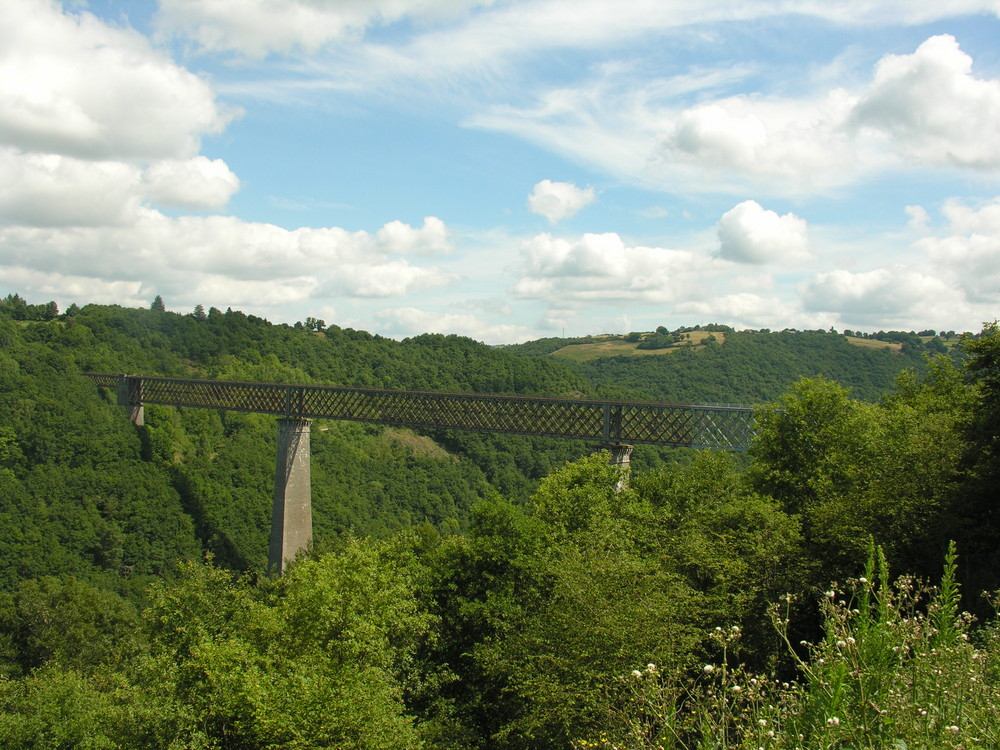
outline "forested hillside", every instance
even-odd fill
[[[24,531],[7,537],[19,552],[0,558],[0,587],[10,587],[25,574],[104,572],[128,577],[161,573],[179,558],[197,557],[201,548],[211,551],[220,563],[236,569],[259,568],[266,556],[276,437],[275,420],[265,416],[148,406],[145,428],[133,431],[108,393],[98,393],[82,372],[122,372],[249,381],[306,383],[448,391],[580,396],[589,388],[582,376],[558,362],[512,356],[457,336],[426,335],[400,342],[330,325],[321,331],[278,325],[234,311],[180,315],[162,311],[88,305],[65,316],[48,316],[49,306],[33,306],[41,320],[16,320],[0,314],[4,449],[10,498],[25,498],[3,508]],[[590,450],[582,444],[499,436],[436,434],[441,445],[404,431],[344,423],[321,423],[312,432],[316,540],[329,540],[344,532],[383,535],[424,522],[439,528],[463,528],[473,502],[497,491],[524,498],[549,470]],[[180,534],[160,540],[164,527]]]
[[[699,332],[708,332],[708,338],[698,338],[699,345],[688,345],[681,331],[647,335],[641,340],[638,333],[627,354],[589,358],[574,364],[579,372],[604,398],[636,398],[666,402],[761,403],[773,401],[801,377],[826,377],[848,387],[856,398],[875,401],[886,392],[903,369],[921,370],[926,356],[947,351],[936,336],[931,338],[932,346],[925,345],[917,335],[900,332],[883,333],[884,347],[862,347],[851,344],[848,336],[820,331],[735,331],[725,326],[698,326]],[[508,348],[512,351],[566,361],[572,348],[591,346],[595,339],[547,339]],[[655,356],[635,356],[655,352]]]
[[[837,334],[726,334],[724,342],[656,356],[575,364],[524,350],[494,349],[460,337],[429,335],[398,342],[319,323],[281,327],[235,311],[197,310],[191,315],[90,305],[60,315],[48,305],[0,305],[0,738],[3,748],[485,748],[1000,747],[1000,638],[986,593],[1000,590],[1000,525],[994,512],[1000,465],[1000,329],[993,323],[951,355],[929,359],[849,347]],[[280,579],[263,577],[276,437],[273,417],[148,406],[142,429],[80,373],[91,371],[562,396],[768,402],[749,456],[689,451],[680,462],[653,455],[636,463],[630,486],[618,492],[619,473],[593,445],[466,434],[425,435],[373,426],[316,422],[312,435],[316,548]]]

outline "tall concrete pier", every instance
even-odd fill
[[[118,404],[126,408],[131,422],[136,426],[140,427],[144,425],[144,414],[142,384],[142,379],[123,375],[118,378],[117,388],[118,394]]]
[[[301,551],[308,547],[312,539],[310,456],[310,419],[283,418],[278,420],[278,442],[268,566],[271,573],[281,575],[289,562]]]
[[[633,450],[633,446],[628,444],[614,444],[609,446],[609,450],[611,455],[609,463],[619,469],[619,478],[616,488],[616,492],[620,492],[629,486],[630,466],[630,458]]]

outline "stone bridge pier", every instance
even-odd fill
[[[308,548],[312,540],[310,449],[310,433],[311,419],[281,418],[278,422],[278,441],[268,561],[269,572],[281,575],[299,552]]]
[[[616,492],[621,492],[629,486],[630,468],[630,459],[633,449],[633,445],[619,443],[609,446],[611,456],[609,461],[610,465],[617,467],[619,471],[619,478],[615,488]]]

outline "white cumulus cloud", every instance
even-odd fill
[[[52,154],[25,154],[16,149],[0,147],[0,217],[11,222],[39,226],[77,225],[90,226],[122,224],[134,220],[139,204],[140,171],[132,165],[113,161],[88,161]]]
[[[887,135],[900,156],[932,164],[987,169],[1000,168],[1000,81],[976,79],[972,74],[972,58],[961,50],[956,39],[948,34],[928,38],[911,55],[887,55],[878,64],[873,82],[853,110],[850,120],[855,127],[873,129]]]
[[[704,295],[712,277],[722,270],[720,262],[691,251],[652,247],[626,245],[616,233],[592,234],[587,233],[573,241],[542,234],[522,243],[520,275],[512,290],[514,296],[523,299],[538,299],[565,306],[607,302],[670,302]]]
[[[1000,197],[978,206],[970,206],[958,200],[947,201],[941,211],[949,223],[947,230],[940,236],[923,238],[914,243],[914,248],[923,253],[940,269],[939,274],[955,288],[963,291],[969,303],[979,306],[979,314],[983,321],[995,319],[1000,308]]]
[[[637,184],[672,192],[682,187],[695,192],[792,196],[825,194],[890,172],[949,169],[1000,170],[1000,79],[975,77],[971,58],[950,35],[927,39],[910,55],[885,55],[867,76],[841,74],[839,79],[817,77],[815,86],[809,86],[806,72],[790,86],[771,83],[754,90],[747,86],[753,69],[700,70],[662,78],[636,75],[633,65],[606,66],[584,81],[536,92],[532,103],[516,106],[505,103],[484,109],[468,119],[469,124],[512,133],[578,161]],[[719,95],[739,85],[744,93]],[[789,95],[788,88],[799,88],[807,93]]]
[[[239,181],[222,160],[210,160],[202,156],[186,160],[171,160],[155,162],[146,169],[123,161],[88,160],[48,153],[24,153],[11,147],[0,147],[0,217],[14,223],[35,226],[93,226],[130,224],[138,219],[143,202],[200,209],[222,208],[239,186]]]
[[[240,187],[240,181],[222,159],[211,160],[201,155],[185,160],[164,160],[153,163],[143,173],[143,193],[157,204],[199,209],[215,209],[223,207]]]
[[[415,266],[402,259],[392,261],[345,264],[339,265],[327,284],[317,290],[314,296],[322,297],[328,294],[339,294],[357,297],[371,297],[380,298],[400,296],[413,292],[440,287],[457,280],[457,276],[434,268],[426,268]]]
[[[4,6],[4,23],[0,25],[0,216],[10,223],[31,226],[123,226],[135,223],[150,204],[206,209],[221,209],[241,185],[223,160],[197,155],[202,136],[222,131],[234,113],[218,104],[213,90],[206,81],[172,62],[134,30],[110,25],[85,12],[72,13],[51,0],[10,0]]]
[[[571,183],[563,182],[556,182],[546,179],[536,184],[531,193],[528,200],[529,209],[534,213],[544,216],[553,224],[559,221],[573,216],[596,200],[596,195],[593,188],[580,188]]]
[[[451,251],[453,247],[447,227],[441,219],[432,216],[425,218],[422,228],[416,228],[397,220],[388,223],[377,232],[376,237],[379,246],[389,253],[425,255],[443,254]]]
[[[0,30],[0,142],[25,150],[54,153],[92,159],[149,159],[189,157],[197,153],[202,135],[220,132],[234,114],[219,106],[208,83],[161,55],[136,31],[108,26],[87,13],[64,13],[54,0],[6,0]]]
[[[808,249],[807,222],[791,213],[780,216],[775,212],[765,209],[755,201],[749,200],[737,205],[722,216],[717,226],[719,244],[718,257],[740,263],[761,264],[797,264],[812,257]]]
[[[807,328],[828,327],[832,317],[814,314],[804,314],[796,304],[775,296],[768,297],[746,292],[741,292],[704,300],[692,300],[675,305],[674,312],[691,316],[695,319],[724,323],[740,328],[777,328],[794,327]]]
[[[373,234],[332,228],[287,230],[269,223],[249,222],[228,216],[170,218],[152,209],[140,208],[134,222],[128,225],[57,227],[0,226],[0,266],[76,278],[152,284],[179,300],[190,300],[192,305],[201,299],[227,299],[259,305],[271,301],[334,297],[393,297],[446,285],[458,279],[456,274],[434,267],[419,266],[404,258],[391,258]]]
[[[493,0],[343,0],[336,2],[318,2],[312,0],[186,0],[161,0],[157,20],[162,29],[169,32],[181,33],[196,40],[202,48],[212,51],[231,51],[251,57],[261,57],[273,52],[290,52],[297,49],[313,53],[326,44],[357,39],[370,27],[393,23],[406,17],[427,18],[450,17],[467,8],[489,3]]]
[[[805,286],[802,295],[804,307],[807,311],[836,313],[840,320],[857,325],[869,326],[874,325],[884,326],[893,325],[909,329],[920,324],[935,326],[935,321],[953,319],[957,310],[965,310],[967,306],[962,294],[945,280],[926,270],[903,266],[898,266],[856,273],[838,270],[817,274],[814,280]]]

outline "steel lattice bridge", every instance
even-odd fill
[[[268,567],[280,574],[288,562],[311,543],[310,426],[313,419],[347,420],[424,429],[447,429],[587,440],[603,443],[611,449],[612,463],[621,468],[619,489],[624,485],[633,443],[740,451],[747,450],[755,432],[753,407],[645,403],[392,390],[170,378],[135,375],[89,374],[97,387],[117,390],[117,403],[127,408],[133,424],[143,425],[143,404],[152,404],[271,414],[279,417],[278,447]]]
[[[169,378],[134,375],[91,374],[96,386],[118,390],[120,405],[132,407],[154,404],[269,414],[292,419],[324,419],[357,421],[425,429],[449,429],[588,440],[611,444],[651,444],[736,451],[746,450],[754,434],[754,411],[752,407],[645,403],[410,391]]]

